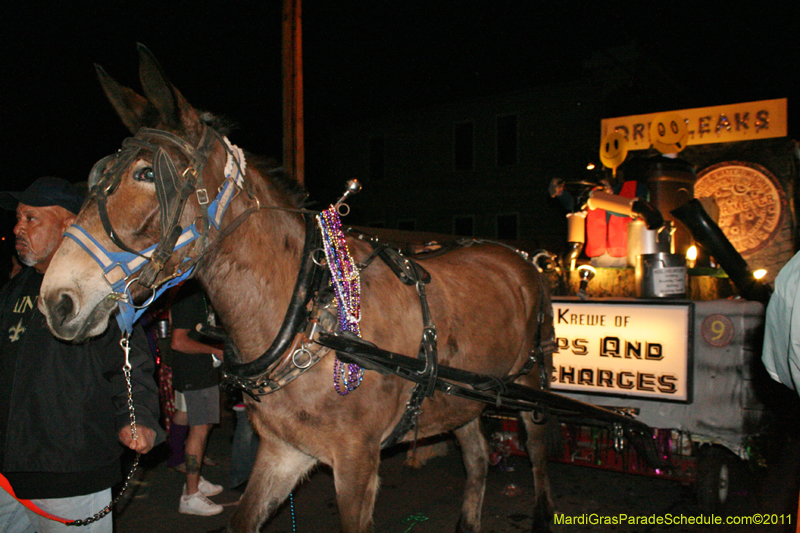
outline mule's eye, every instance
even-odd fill
[[[134,180],[138,181],[142,181],[150,183],[154,182],[155,176],[153,169],[150,167],[145,167],[135,171],[133,175]]]

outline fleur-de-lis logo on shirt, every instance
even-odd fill
[[[11,342],[16,342],[20,339],[22,334],[25,332],[26,328],[22,324],[22,320],[21,318],[16,326],[12,326],[9,330],[9,338]]]

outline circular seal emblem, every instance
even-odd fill
[[[750,163],[733,161],[716,164],[701,171],[694,186],[695,198],[713,197],[719,208],[719,227],[739,253],[744,256],[751,255],[768,245],[780,231],[787,207],[787,201],[782,188],[776,178],[765,168],[759,165]]]
[[[713,314],[705,318],[701,326],[701,334],[704,340],[710,345],[716,347],[723,347],[728,345],[734,336],[734,326],[732,322],[727,316],[720,314]]]

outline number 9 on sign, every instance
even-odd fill
[[[710,345],[716,347],[723,347],[728,345],[734,336],[734,326],[732,322],[727,316],[719,314],[714,314],[705,318],[701,326],[701,334],[704,340]]]

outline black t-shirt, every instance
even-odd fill
[[[213,365],[213,359],[210,353],[189,354],[178,351],[173,351],[172,365],[173,377],[173,389],[180,391],[199,390],[217,385],[219,381],[219,371]],[[197,284],[187,282],[181,288],[171,309],[172,323],[172,329],[186,329],[194,339],[203,342],[202,338],[198,337],[196,330],[198,324],[208,325],[208,309],[204,294]]]

